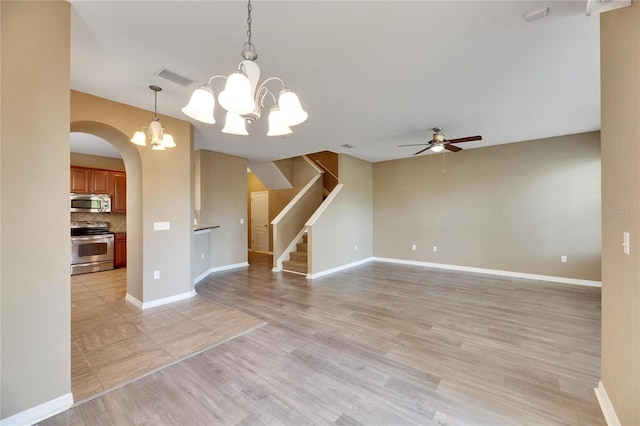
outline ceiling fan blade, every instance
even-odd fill
[[[477,136],[473,136],[455,139],[451,139],[447,141],[450,143],[460,143],[464,142],[477,141],[482,140],[482,136],[478,135]]]
[[[449,144],[447,144],[443,147],[446,149],[453,152],[457,152],[462,150],[463,149],[456,146]]]
[[[411,144],[398,145],[398,147],[416,146],[425,145],[430,145],[431,142],[427,143]]]
[[[413,154],[414,156],[422,153],[423,152],[424,152],[430,149],[431,147],[431,145],[429,145],[429,146]]]

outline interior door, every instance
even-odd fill
[[[269,252],[269,218],[268,191],[251,192],[251,230],[252,250],[260,252]]]

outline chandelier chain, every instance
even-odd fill
[[[255,47],[252,42],[251,40],[252,36],[252,19],[251,15],[252,9],[251,0],[248,0],[247,9],[248,14],[247,21],[248,28],[247,31],[247,36],[248,40],[245,44],[244,46],[245,50],[248,50],[252,52],[255,52]]]

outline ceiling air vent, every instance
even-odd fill
[[[341,146],[345,148],[350,149],[356,148],[356,146],[351,144],[347,144],[349,143],[341,145]]]
[[[183,86],[188,86],[195,82],[192,79],[179,74],[165,68],[157,73],[157,75],[173,82],[179,84]]]

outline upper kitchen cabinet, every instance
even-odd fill
[[[111,171],[111,189],[110,193],[112,197],[112,213],[126,213],[126,173],[118,171]]]
[[[113,172],[106,170],[95,169],[72,166],[70,174],[70,192],[75,193],[104,194],[109,194],[111,190],[111,178]]]

